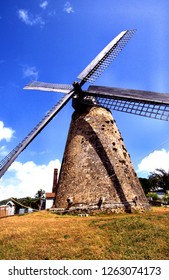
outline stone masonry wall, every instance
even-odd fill
[[[71,123],[62,164],[59,180],[56,192],[56,208],[77,209],[85,209],[85,211],[92,209],[104,209],[112,211],[119,209],[129,212],[133,209],[141,210],[145,210],[149,208],[148,203],[134,169],[120,133],[110,111],[100,107],[88,107],[82,112],[74,112]]]

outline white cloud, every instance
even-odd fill
[[[63,10],[67,13],[69,14],[74,12],[74,10],[69,1],[64,4],[64,9]]]
[[[43,189],[47,192],[51,192],[52,190],[53,180],[53,176],[54,168],[58,168],[60,171],[60,161],[57,159],[51,161],[46,165],[38,165],[31,161],[25,163],[17,162],[19,161],[14,162],[8,170],[8,174],[0,179],[0,200],[2,200],[11,197],[15,197],[20,198],[28,196],[33,197],[34,197],[38,189]]]
[[[29,77],[36,80],[38,79],[38,71],[35,66],[30,67],[32,66],[24,66],[23,69],[23,74],[24,78],[28,78]]]
[[[15,131],[10,128],[4,126],[4,124],[1,120],[0,123],[0,141],[2,140],[6,140],[8,142],[10,141]]]
[[[18,15],[19,19],[25,23],[27,25],[31,26],[36,25],[40,25],[40,27],[43,27],[45,23],[41,17],[37,15],[38,16],[35,16],[31,14],[26,10],[22,9],[21,9],[19,10],[18,11]]]
[[[164,149],[161,150],[157,150],[149,154],[149,155],[142,159],[142,160],[139,165],[138,163],[138,168],[137,173],[139,173],[139,176],[146,176],[151,172],[155,171],[155,169],[160,168],[165,169],[163,170],[168,171],[169,169],[169,151],[167,151]]]
[[[45,10],[48,5],[48,2],[47,1],[43,1],[40,5],[41,8]]]
[[[8,153],[7,148],[6,150],[6,146],[1,146],[0,149],[0,156],[1,156],[5,157]]]

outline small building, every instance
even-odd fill
[[[0,217],[4,217],[14,215],[15,213],[15,204],[11,201],[10,200],[5,204],[7,205],[1,205],[0,208]]]
[[[55,195],[56,197],[55,193],[51,192],[53,193],[47,193],[45,194],[46,198],[45,209],[49,209],[53,207],[55,199]]]
[[[6,205],[8,206],[8,213],[9,217],[10,215],[14,215],[15,211],[15,205],[13,201],[8,201]]]
[[[0,217],[4,217],[8,216],[8,208],[10,208],[6,205],[1,205],[0,208]]]
[[[51,208],[53,207],[55,202],[56,192],[58,177],[58,170],[56,167],[54,170],[53,177],[53,181],[52,192],[46,192],[43,199],[42,200],[41,210],[47,209],[46,210]]]

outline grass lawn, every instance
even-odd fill
[[[164,260],[169,259],[169,209],[157,207],[146,213],[136,214],[121,214],[103,215],[84,217],[64,215],[64,216],[53,214],[45,211],[0,219],[0,259],[4,260],[92,260]]]

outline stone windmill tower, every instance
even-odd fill
[[[81,82],[75,82],[71,85],[53,84],[38,82],[32,82],[24,88],[66,93],[63,97],[49,112],[41,121],[15,149],[0,162],[0,177],[4,174],[8,168],[17,157],[31,142],[42,130],[49,122],[67,103],[72,98],[72,104],[75,110],[72,117],[64,154],[58,183],[56,189],[56,198],[55,205],[58,212],[88,212],[90,213],[99,211],[116,212],[130,212],[136,210],[143,211],[149,209],[149,205],[143,191],[135,172],[121,135],[117,127],[110,110],[116,110],[124,112],[168,121],[169,115],[169,98],[167,94],[163,94],[152,92],[95,86],[91,86],[86,90],[82,90],[82,86],[87,82],[94,82],[120,52],[132,36],[135,30],[130,30],[122,32],[103,49],[96,57],[82,72],[78,77]]]

